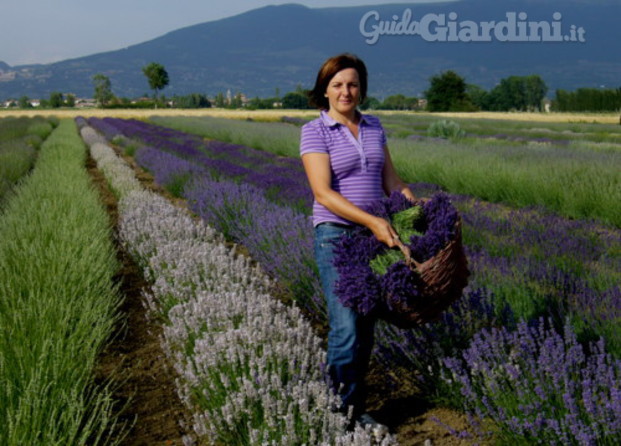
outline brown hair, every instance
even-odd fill
[[[360,83],[360,103],[365,102],[367,91],[367,70],[364,62],[355,55],[348,53],[344,53],[330,58],[325,61],[318,72],[314,87],[309,93],[309,104],[323,110],[329,110],[329,101],[325,96],[329,82],[339,71],[349,68],[355,68],[358,74]]]

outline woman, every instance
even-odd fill
[[[372,215],[362,209],[369,203],[398,190],[413,201],[414,195],[396,173],[386,143],[386,137],[380,121],[375,117],[360,113],[357,108],[367,97],[367,72],[365,63],[354,55],[345,53],[328,59],[319,70],[314,88],[310,93],[310,102],[321,110],[320,117],[302,126],[300,151],[304,167],[314,196],[313,213],[313,224],[315,228],[315,255],[327,304],[329,320],[328,351],[328,371],[331,384],[341,397],[342,405],[340,410],[346,411],[353,405],[353,419],[363,425],[384,428],[365,412],[365,399],[364,382],[373,343],[374,319],[359,315],[349,308],[342,306],[334,292],[337,273],[333,265],[333,241],[353,229],[354,225],[363,225],[370,229],[377,239],[392,248],[398,246],[398,234],[387,220]]]

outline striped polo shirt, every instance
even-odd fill
[[[358,138],[356,139],[347,127],[331,118],[326,112],[322,110],[320,117],[303,125],[301,132],[300,154],[315,153],[327,153],[330,159],[331,175],[331,188],[342,195],[355,205],[359,207],[363,207],[373,201],[383,197],[382,174],[384,163],[384,152],[383,148],[386,144],[386,138],[384,130],[378,118],[370,115],[362,114],[359,126]],[[351,225],[352,222],[334,214],[315,200],[313,204],[313,225],[316,226],[323,222],[333,222]]]

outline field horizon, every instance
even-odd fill
[[[55,116],[59,118],[74,118],[78,116],[89,117],[112,117],[146,119],[151,116],[190,116],[195,117],[208,116],[237,119],[276,120],[283,116],[306,117],[318,116],[318,110],[275,109],[271,110],[247,110],[215,108],[195,109],[111,109],[87,108],[89,109],[42,109],[20,110],[0,110],[0,118],[25,116],[29,117],[40,116]],[[378,116],[400,114],[412,116],[465,119],[491,119],[539,122],[619,124],[621,118],[619,113],[605,113],[523,112],[437,112],[439,113],[394,110],[369,110],[364,113],[374,114]]]

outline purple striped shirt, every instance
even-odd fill
[[[315,153],[329,153],[331,172],[331,188],[342,195],[356,206],[363,207],[371,202],[384,196],[382,184],[382,174],[384,163],[384,152],[383,148],[386,144],[386,138],[384,130],[378,118],[370,115],[362,114],[360,119],[358,139],[356,139],[348,128],[331,118],[326,112],[322,111],[320,117],[304,125],[301,132],[300,154]],[[323,222],[333,222],[351,225],[353,223],[335,214],[315,200],[313,204],[313,225],[316,226]]]

